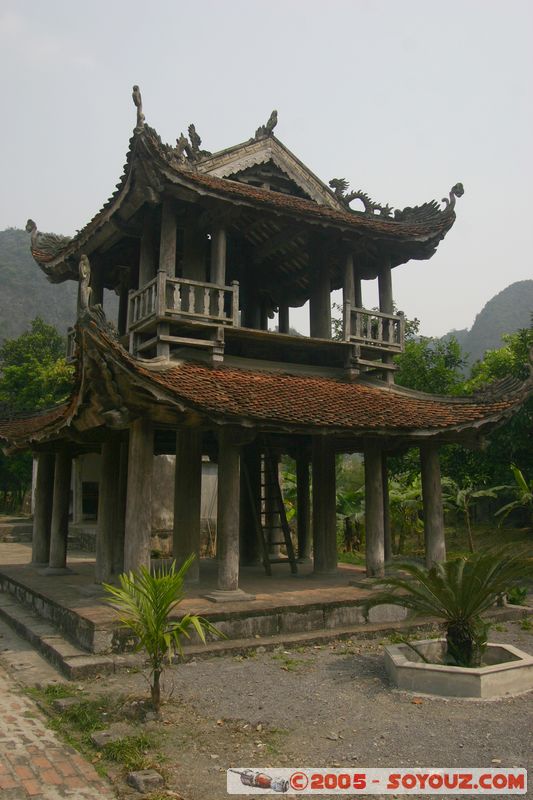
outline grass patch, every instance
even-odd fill
[[[105,727],[110,721],[109,710],[111,706],[110,698],[104,697],[97,700],[83,700],[59,713],[55,718],[59,727],[68,727],[85,734],[89,734]]]
[[[522,631],[531,632],[533,631],[533,618],[529,617],[524,617],[520,622],[520,627]]]
[[[281,667],[284,671],[296,671],[304,662],[300,659],[292,658],[286,654],[282,653],[277,653],[271,656],[274,659],[282,662]]]
[[[105,745],[102,751],[103,757],[112,762],[121,764],[127,771],[134,771],[146,769],[154,766],[154,760],[149,757],[149,751],[154,745],[153,737],[146,734],[140,734],[136,736],[128,736]]]

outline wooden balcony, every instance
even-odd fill
[[[343,326],[344,340],[368,348],[372,348],[383,352],[395,354],[403,352],[404,348],[405,328],[405,318],[403,314],[394,315],[367,309],[352,307],[347,301],[344,305]]]
[[[182,278],[172,278],[160,271],[156,277],[139,289],[129,294],[127,331],[130,337],[130,352],[136,356],[168,355],[170,347],[202,347],[217,350],[222,349],[220,328],[237,326],[239,322],[239,283],[234,281],[230,286],[225,286]]]

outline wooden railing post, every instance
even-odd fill
[[[232,315],[233,325],[238,328],[239,324],[239,281],[232,281],[231,285],[233,289],[232,296]]]
[[[157,277],[156,302],[156,316],[160,318],[164,317],[166,313],[166,286],[167,272],[164,270],[158,270]]]
[[[350,300],[345,300],[343,304],[343,340],[348,341],[351,335],[351,317],[352,305]]]

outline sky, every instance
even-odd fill
[[[23,227],[30,216],[41,230],[70,234],[83,227],[110,195],[121,174],[135,116],[130,87],[140,84],[146,120],[170,144],[194,121],[205,148],[214,151],[248,139],[276,107],[280,118],[275,134],[324,181],[345,176],[352,188],[365,190],[375,201],[401,208],[445,197],[455,183],[462,180],[466,192],[456,205],[457,221],[430,261],[410,262],[393,270],[393,287],[397,307],[421,320],[421,333],[432,337],[472,325],[476,314],[491,297],[513,282],[533,277],[531,258],[531,217],[533,90],[533,4],[528,0],[334,0],[198,0],[186,3],[181,0],[90,0],[0,0],[0,73],[2,77],[0,143],[0,228]],[[376,303],[376,282],[364,282],[364,304],[370,308]],[[291,312],[291,324],[306,332],[305,310]]]

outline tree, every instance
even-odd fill
[[[463,516],[467,529],[468,539],[470,552],[473,553],[475,549],[472,531],[472,509],[478,501],[483,498],[496,498],[497,494],[503,487],[494,487],[486,489],[477,489],[470,484],[460,487],[456,482],[449,478],[446,478],[442,481],[444,500],[446,504],[458,510]]]
[[[510,488],[515,495],[515,499],[511,502],[505,505],[496,512],[496,516],[501,516],[500,526],[510,513],[518,509],[524,509],[529,512],[531,525],[533,525],[533,479],[528,483],[521,470],[513,464],[511,467],[515,480],[515,486]]]
[[[395,362],[398,368],[395,378],[397,384],[417,390],[434,394],[456,394],[460,391],[463,381],[461,369],[464,364],[464,358],[457,340],[453,337],[446,341],[427,337],[413,338],[406,339],[404,352],[395,358]]]
[[[192,554],[177,571],[175,561],[168,567],[163,566],[153,574],[142,566],[139,571],[126,573],[119,576],[120,587],[107,584],[102,584],[109,596],[108,601],[119,607],[120,622],[135,635],[137,651],[145,650],[150,664],[151,686],[151,697],[154,710],[158,713],[161,703],[160,680],[165,661],[171,662],[176,652],[182,653],[182,637],[190,638],[190,632],[196,631],[202,642],[206,641],[206,633],[223,636],[210,622],[199,616],[187,614],[178,620],[171,620],[170,616],[184,598],[183,584],[185,575],[194,559]]]
[[[31,411],[47,407],[66,398],[70,390],[73,371],[72,367],[68,366],[64,357],[65,349],[64,341],[53,326],[46,324],[38,317],[32,321],[30,330],[15,339],[6,340],[0,348],[0,404],[6,406],[9,411]]]
[[[391,604],[410,609],[416,613],[441,619],[446,632],[447,653],[446,663],[467,667],[479,666],[486,646],[488,626],[480,616],[493,605],[498,598],[527,577],[533,576],[533,560],[507,548],[496,552],[473,553],[468,556],[449,560],[428,569],[409,563],[399,564],[399,568],[408,574],[408,578],[390,577],[378,581],[385,586],[385,590],[361,602],[366,613],[372,607],[383,604]]]

